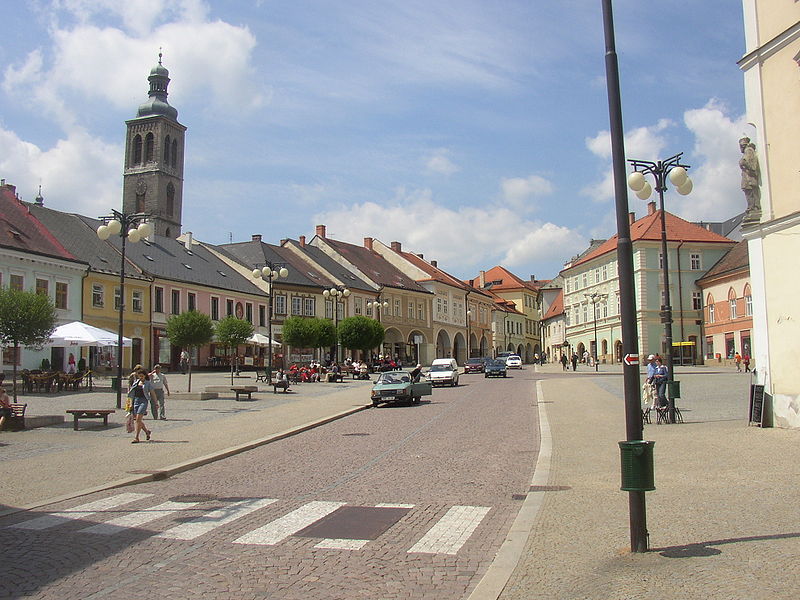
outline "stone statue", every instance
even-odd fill
[[[744,137],[739,140],[739,144],[742,155],[739,164],[742,173],[741,186],[746,198],[747,206],[744,218],[744,222],[755,222],[759,221],[761,217],[760,194],[761,176],[758,158],[755,152],[755,144],[751,143],[750,138]]]

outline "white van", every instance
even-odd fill
[[[427,381],[434,385],[439,385],[450,384],[452,387],[458,385],[459,374],[458,367],[456,360],[452,358],[443,358],[434,360],[426,376]]]

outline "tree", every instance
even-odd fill
[[[338,326],[338,335],[343,347],[353,350],[360,350],[364,353],[365,357],[368,356],[371,350],[381,345],[385,337],[385,330],[382,324],[376,320],[357,315],[343,319]]]
[[[10,288],[0,288],[0,344],[14,347],[13,374],[13,396],[15,403],[17,399],[17,361],[20,345],[32,348],[41,348],[50,338],[55,328],[57,317],[55,307],[49,296]]]
[[[215,335],[217,343],[227,348],[238,349],[238,346],[245,343],[249,337],[253,335],[254,329],[252,324],[246,320],[240,319],[231,315],[218,322],[215,328]],[[233,385],[234,370],[235,368],[234,361],[238,359],[238,351],[233,353],[237,356],[231,363],[231,385]]]
[[[311,323],[311,319],[293,316],[286,319],[283,324],[282,331],[282,336],[283,342],[293,347],[300,348],[309,348],[314,347],[316,336]]]
[[[214,326],[209,316],[194,310],[191,310],[180,314],[171,316],[167,321],[166,326],[167,335],[172,345],[184,348],[198,348],[210,342],[214,334]],[[189,370],[188,391],[191,392],[191,361],[189,361]]]

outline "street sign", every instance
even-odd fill
[[[623,358],[624,363],[629,366],[638,365],[639,363],[639,354],[626,354]]]

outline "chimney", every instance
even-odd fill
[[[629,221],[629,225],[631,225],[635,222],[636,218],[635,216],[635,212],[630,212],[628,213]]]
[[[282,238],[280,241],[280,246],[285,246],[288,241],[288,238]]]
[[[185,236],[185,240],[184,244],[186,249],[191,251],[192,250],[193,238],[192,232],[188,231],[190,232],[186,232]]]
[[[530,281],[532,282],[536,282],[536,279],[534,274],[531,274],[530,277]]]
[[[397,241],[392,241],[391,244],[391,249],[396,252],[400,253],[402,250],[401,243]]]
[[[365,248],[369,250],[373,250],[373,238],[371,237],[365,237],[363,241],[363,244]]]
[[[647,203],[647,214],[650,215],[654,214],[656,211],[656,203],[655,201],[651,201]]]
[[[439,268],[438,267],[438,261],[436,260],[431,260],[430,262],[431,266]]]
[[[481,270],[479,273],[479,288],[484,288],[485,286],[485,271]]]
[[[306,245],[306,236],[302,235],[300,235],[299,238],[299,244],[301,247],[305,247]]]
[[[260,234],[252,234],[252,240],[250,241],[257,242],[261,242],[262,240],[262,235]]]
[[[419,253],[417,254],[418,258],[423,259],[424,259],[424,257],[423,253]]]
[[[324,225],[317,225],[316,228],[316,234],[318,237],[325,238],[326,236],[326,226]]]

